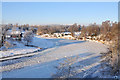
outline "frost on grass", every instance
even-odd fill
[[[70,58],[65,58],[65,60],[63,62],[59,63],[59,66],[55,66],[55,67],[57,70],[57,72],[51,76],[54,78],[71,78],[77,74],[79,72],[77,72],[79,67],[81,66],[79,65],[75,65],[75,61],[79,58],[77,57],[68,57]]]

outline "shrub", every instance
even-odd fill
[[[10,41],[6,41],[5,40],[4,45],[6,48],[7,49],[11,47],[12,47],[12,43]]]
[[[107,71],[109,71],[111,75],[118,75],[119,72],[120,74],[120,55],[119,50],[120,52],[119,48],[120,44],[118,46],[118,41],[118,40],[114,42],[116,43],[113,43],[110,47],[108,52],[106,53],[102,53],[102,58],[104,58],[102,61],[102,66],[109,68],[111,68]]]

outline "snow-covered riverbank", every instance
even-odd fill
[[[0,51],[0,58],[5,57],[17,55],[21,54],[25,54],[33,52],[39,50],[39,48],[34,47],[30,47],[26,46],[22,43],[16,41],[16,42],[13,43],[17,45],[11,48],[6,51]],[[50,41],[49,42],[45,39],[40,38],[39,36],[35,36],[33,39],[33,42],[29,45],[39,46],[37,47],[44,48],[49,48],[54,46],[54,43]]]

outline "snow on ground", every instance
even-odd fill
[[[31,47],[25,46],[23,43],[19,42],[15,41],[17,42],[13,42],[17,45],[13,47],[8,49],[7,51],[0,51],[0,58],[3,57],[11,56],[19,54],[25,54],[31,52],[33,52],[39,49],[40,48]],[[33,38],[33,42],[30,44],[37,46],[41,48],[48,48],[53,46],[54,44],[51,42],[49,41],[48,43],[46,39],[44,39],[40,38],[36,36]]]
[[[5,78],[50,78],[56,71],[55,66],[58,66],[59,63],[64,61],[63,60],[67,57],[73,57],[77,56],[80,57],[73,63],[76,64],[83,66],[79,68],[78,71],[77,75],[72,76],[75,77],[81,77],[79,78],[88,77],[92,77],[95,72],[100,68],[99,64],[100,60],[100,53],[102,52],[106,52],[107,50],[107,46],[106,46],[101,43],[92,42],[84,41],[69,40],[59,39],[47,39],[45,40],[49,43],[50,41],[52,45],[52,41],[55,45],[56,43],[56,46],[45,50],[37,53],[39,54],[34,57],[26,60],[19,63],[17,63],[9,65],[3,66],[2,69],[3,71],[7,71],[7,72],[3,72],[3,73],[2,77]],[[8,71],[9,70],[13,70],[12,71]]]
[[[0,57],[4,57],[11,56],[19,54],[24,54],[30,52],[32,52],[38,50],[37,48],[24,46],[24,44],[16,42],[17,45],[16,46],[11,48],[6,51],[0,51]]]
[[[54,43],[45,39],[44,39],[39,36],[35,36],[33,39],[32,45],[39,46],[37,47],[44,48],[49,48],[54,46]]]

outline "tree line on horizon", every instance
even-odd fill
[[[78,25],[77,24],[77,23],[72,24],[74,25],[47,25],[41,26],[43,25],[36,27],[38,28],[37,32],[39,35],[46,34],[60,33],[63,32],[71,32],[73,37],[74,37],[74,32],[80,32],[81,30],[81,35],[79,37],[93,36],[97,36],[101,34],[104,36],[100,37],[104,40],[109,40],[109,41],[113,39],[114,36],[116,36],[118,29],[118,24],[119,23],[115,22],[114,23],[109,21],[109,20],[102,22],[102,24],[101,25],[97,25],[96,23],[88,25],[89,26],[86,26],[82,25],[84,26]]]

